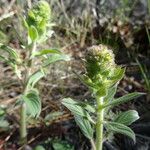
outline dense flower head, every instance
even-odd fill
[[[39,1],[36,5],[32,6],[34,7],[28,11],[28,13],[27,22],[29,26],[34,26],[37,30],[39,35],[41,35],[46,32],[46,29],[49,24],[50,19],[51,15],[51,10],[49,4],[45,1]]]
[[[112,50],[108,49],[106,46],[100,45],[98,46],[93,46],[88,49],[86,56],[86,68],[88,76],[92,79],[94,79],[97,75],[108,76],[109,76],[109,75],[113,70],[115,66],[114,58],[114,54],[113,54]]]
[[[97,46],[93,46],[89,48],[85,57],[85,69],[86,71],[84,75],[84,79],[87,84],[99,95],[101,96],[106,95],[107,91],[107,89],[116,83],[123,77],[124,71],[121,67],[116,65],[115,62],[113,51],[106,46],[104,45],[99,45]]]

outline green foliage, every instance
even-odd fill
[[[20,63],[20,61],[19,54],[12,48],[1,43],[0,44],[0,48],[5,54],[5,51],[8,55],[8,58],[4,58],[6,57],[4,56],[5,57],[1,56],[1,60],[4,60],[4,63],[6,60],[7,63],[14,64]]]
[[[114,59],[114,55],[112,51],[105,46],[101,45],[97,46],[92,46],[87,52],[85,59],[85,66],[86,72],[84,76],[84,80],[87,85],[91,88],[93,93],[98,97],[103,97],[107,95],[108,91],[108,89],[122,79],[123,75],[124,75],[125,69],[120,67],[116,66]]]
[[[22,95],[22,99],[23,99],[27,106],[27,114],[31,115],[33,117],[38,117],[41,111],[41,102],[39,97],[39,93],[38,95],[37,91],[33,90],[35,91],[31,90],[33,91],[29,91],[26,95]]]
[[[74,150],[74,146],[70,145],[67,141],[64,141],[57,139],[53,140],[52,141],[52,146],[54,150]]]
[[[117,106],[124,103],[137,98],[144,94],[142,93],[136,92],[128,94],[118,98],[114,98],[115,94],[116,94],[117,86],[119,82],[123,77],[125,72],[125,69],[115,64],[113,52],[105,46],[101,45],[97,46],[92,46],[88,51],[85,58],[85,73],[82,78],[79,74],[78,76],[82,82],[90,88],[92,92],[92,96],[96,99],[96,109],[90,104],[86,105],[86,104],[75,101],[70,98],[66,98],[62,100],[62,104],[68,108],[74,115],[76,123],[80,128],[84,135],[91,140],[93,140],[93,133],[96,129],[96,144],[93,148],[93,150],[96,145],[96,150],[102,150],[103,132],[110,133],[119,133],[127,136],[131,138],[135,141],[135,135],[133,131],[127,126],[139,119],[139,116],[136,110],[131,110],[121,113],[117,117],[115,114],[115,120],[113,114],[111,118],[108,117],[108,113],[106,113],[111,111],[111,107]],[[107,130],[106,132],[103,127],[103,125]]]
[[[104,108],[107,107],[112,106],[110,107],[115,106],[117,106],[118,105],[129,101],[139,97],[143,95],[144,93],[135,92],[133,93],[127,94],[119,98],[115,99],[114,100],[109,102],[109,103],[104,104],[103,108],[104,106]]]
[[[32,6],[34,7],[28,11],[28,15],[25,21],[23,18],[23,22],[24,26],[28,29],[30,39],[33,41],[38,40],[38,41],[42,41],[46,40],[46,37],[47,29],[50,25],[51,10],[49,4],[45,1],[39,1],[36,5]]]
[[[113,99],[116,93],[117,87],[116,83],[115,85],[111,87],[108,89],[108,93],[107,94],[104,98],[105,103],[111,102]]]
[[[135,143],[135,135],[133,131],[128,127],[123,124],[115,122],[108,122],[107,124],[106,122],[106,127],[108,131],[109,129],[109,132],[119,133],[127,136],[131,138],[131,140],[132,138]]]
[[[41,50],[37,52],[33,53],[33,56],[41,56],[49,54],[61,54],[61,52],[57,49],[43,49],[45,50]]]
[[[114,121],[118,123],[120,123],[128,126],[129,125],[133,123],[134,122],[139,119],[139,116],[137,111],[133,110],[130,110],[119,114]]]
[[[32,89],[39,80],[45,76],[45,74],[43,70],[41,68],[41,70],[36,72],[29,77],[27,84],[28,88]]]
[[[0,117],[0,130],[8,130],[9,128],[9,124],[7,120],[3,117]]]
[[[75,117],[75,120],[77,124],[80,128],[83,133],[87,138],[92,139],[93,137],[93,132],[94,132],[92,127],[88,119],[84,117],[77,115],[73,116]]]
[[[70,59],[71,58],[67,55],[63,54],[59,55],[61,54],[53,54],[53,55],[46,57],[48,58],[44,60],[43,67],[45,67],[56,62],[61,61],[69,61]]]
[[[51,29],[52,25],[51,18],[51,10],[49,5],[47,1],[41,0],[43,1],[38,1],[28,12],[26,17],[22,17],[22,21],[23,25],[27,31],[28,35],[26,39],[28,42],[27,44],[23,42],[23,47],[26,51],[25,56],[25,58],[22,57],[21,53],[16,52],[18,51],[10,47],[0,43],[0,49],[2,53],[0,57],[0,61],[2,61],[10,65],[13,69],[17,76],[19,81],[20,81],[21,89],[23,89],[21,96],[19,99],[20,111],[20,139],[22,144],[24,145],[27,143],[25,143],[27,136],[26,126],[28,119],[27,121],[26,115],[28,115],[32,117],[37,117],[40,115],[41,109],[41,102],[39,94],[38,89],[36,89],[37,82],[41,79],[46,76],[46,67],[49,65],[58,61],[66,61],[70,60],[70,57],[64,54],[60,51],[58,49],[50,48],[39,50],[36,48],[50,36],[53,32]],[[6,126],[8,125],[7,121],[3,119],[1,124]],[[37,62],[37,58],[38,56],[38,60],[42,63]],[[47,116],[46,119],[47,119],[51,116]],[[87,115],[88,118],[91,115]],[[21,44],[20,47],[22,46]]]
[[[43,146],[39,145],[35,147],[34,150],[45,150],[45,148]]]
[[[62,100],[62,104],[68,108],[73,114],[85,117],[86,113],[86,112],[82,107],[78,105],[78,103],[70,98],[65,98]]]
[[[31,28],[30,26],[28,31],[29,33],[28,32],[29,36],[33,42],[37,40],[38,38],[38,34],[37,30],[34,26],[31,26]]]
[[[74,115],[79,116],[86,118],[91,122],[94,123],[94,122],[89,113],[90,112],[95,112],[95,109],[91,106],[90,105],[85,103],[81,103],[77,102],[70,98],[65,98],[62,100],[62,104],[68,108]]]

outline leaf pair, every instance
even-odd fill
[[[85,136],[90,139],[93,137],[93,133],[94,131],[92,127],[90,122],[92,122],[90,119],[92,118],[89,113],[86,112],[88,111],[92,113],[96,113],[94,112],[96,111],[94,107],[88,104],[82,103],[75,101],[70,98],[66,98],[62,100],[62,104],[65,106],[74,114],[75,120],[78,125]],[[135,135],[133,131],[128,127],[127,126],[131,124],[138,119],[139,119],[139,116],[136,110],[130,110],[119,114],[115,119],[113,122],[107,122],[104,124],[108,131],[116,133],[120,133],[130,137],[131,138],[135,141]],[[114,95],[115,95],[117,86],[115,84],[115,86],[109,89],[109,93],[108,94],[105,98],[105,103],[101,109],[104,108],[106,108],[110,106],[115,106],[131,100],[140,96],[144,94],[143,93],[139,93],[137,92],[131,93],[119,98],[115,99],[113,99]]]

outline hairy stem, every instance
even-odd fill
[[[21,103],[20,116],[20,136],[21,144],[24,145],[26,144],[27,140],[26,135],[27,137],[26,124],[26,105],[24,102],[22,105]]]
[[[97,116],[96,131],[96,150],[102,150],[103,144],[103,128],[104,114],[104,109],[100,107],[103,105],[103,97],[98,99],[97,100],[97,105],[98,107],[97,112]]]
[[[27,127],[26,122],[26,108],[27,110],[26,105],[24,101],[21,105],[20,110],[20,136],[21,144],[24,145],[26,144],[27,140],[27,129],[26,125]],[[28,84],[27,86],[28,80],[32,72],[32,59],[30,59],[30,58],[32,54],[36,49],[36,43],[33,43],[32,49],[31,49],[28,58],[29,56],[28,61],[28,66],[26,72],[26,76],[24,80],[25,80],[24,83],[24,89],[23,94],[26,95],[28,90]]]

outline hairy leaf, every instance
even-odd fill
[[[83,108],[89,112],[94,113],[96,111],[94,106],[91,105],[86,102],[77,102],[77,105],[81,106]]]
[[[88,112],[87,113],[86,109],[90,109],[90,111],[94,111],[93,108],[90,107],[90,106],[85,109],[84,107],[85,105],[83,107],[83,103],[79,103],[79,102],[72,100],[74,99],[69,98],[65,98],[62,100],[62,104],[68,108],[74,115],[78,115],[86,118],[91,122],[94,124],[95,124],[95,123]]]
[[[117,117],[114,121],[115,122],[117,122],[128,126],[129,125],[133,123],[134,122],[139,119],[139,116],[137,111],[133,110],[130,110],[119,114]]]
[[[85,118],[77,115],[75,115],[75,120],[77,124],[80,128],[82,132],[87,138],[92,139],[93,137],[93,129],[88,119]]]
[[[115,99],[114,100],[109,102],[110,103],[104,104],[104,106],[102,107],[114,106],[124,103],[139,97],[143,95],[145,93],[133,92],[135,93],[126,94],[126,95],[119,98]]]
[[[33,88],[38,81],[45,76],[45,72],[44,74],[43,70],[39,70],[41,71],[36,72],[29,77],[28,84],[27,85]]]
[[[69,61],[70,59],[71,58],[67,55],[61,54],[54,54],[50,56],[44,61],[43,67],[45,67],[49,65],[58,61]]]
[[[27,110],[28,112],[27,113],[33,117],[38,117],[41,111],[41,103],[38,93],[35,91],[28,91],[30,92],[26,95],[22,95],[22,99],[23,99],[27,106]]]
[[[108,122],[107,124],[106,122],[106,127],[108,131],[111,131],[115,133],[119,133],[127,136],[131,138],[131,140],[132,138],[135,143],[135,133],[128,127],[120,123],[112,122]]]
[[[65,98],[62,100],[62,104],[68,108],[73,114],[81,116],[85,116],[85,114],[86,116],[85,111],[81,106],[77,105],[78,103],[72,99],[70,98]]]
[[[116,83],[115,85],[109,88],[108,91],[107,95],[104,99],[104,103],[105,101],[106,103],[112,101],[114,97],[115,93],[116,94],[117,87]]]
[[[15,59],[13,60],[18,60],[19,58],[19,56],[17,52],[12,48],[1,43],[0,44],[0,49],[8,53],[10,58]]]
[[[120,81],[123,77],[125,72],[125,68],[118,67],[115,69],[114,76],[109,79],[113,81],[112,82],[116,83],[116,82]]]

